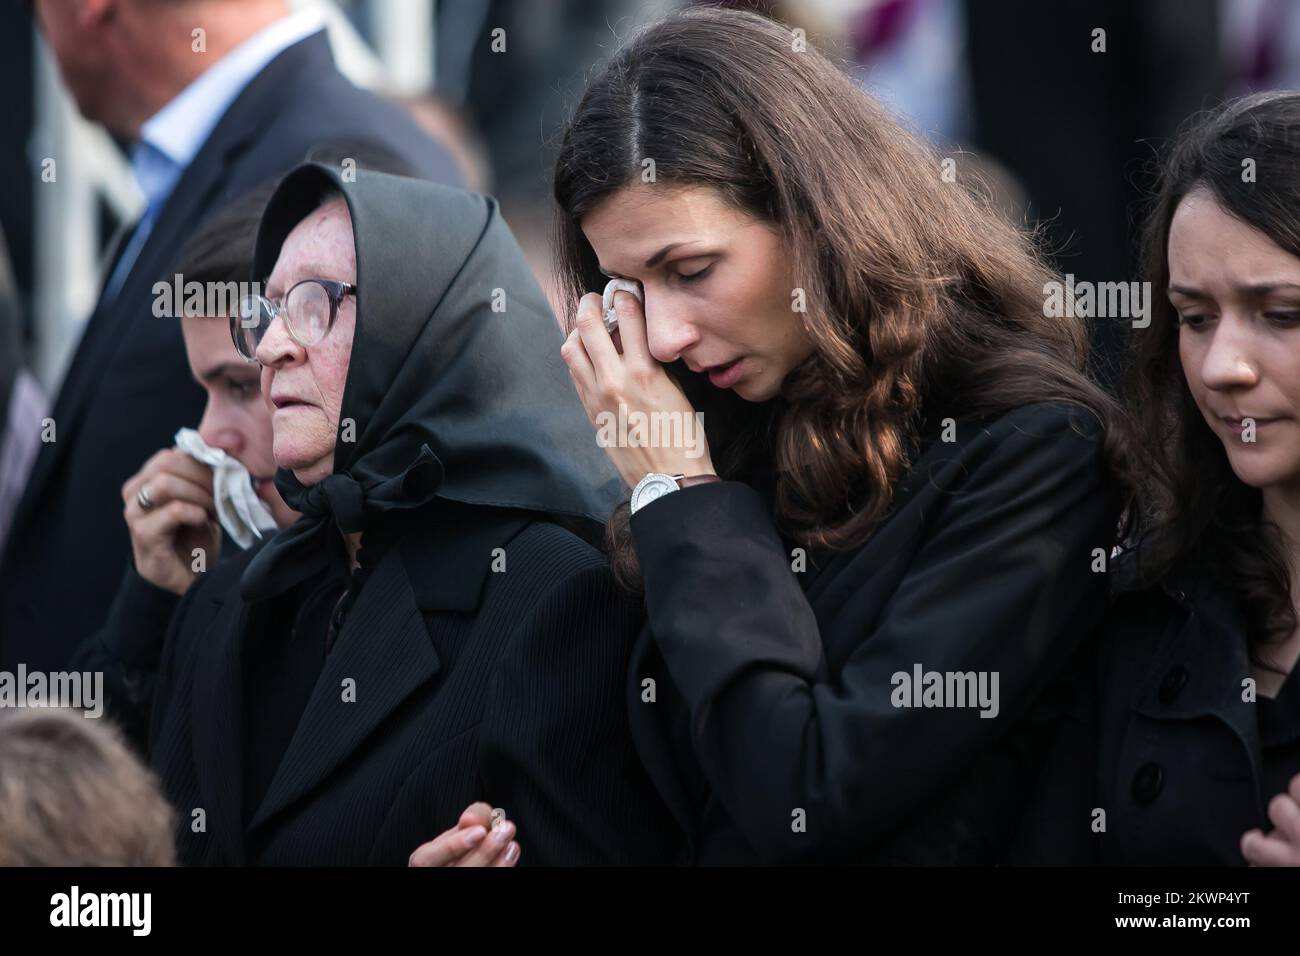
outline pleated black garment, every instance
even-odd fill
[[[322,671],[268,791],[257,808],[244,807],[242,665],[249,649],[226,639],[229,619],[242,613],[236,583],[249,554],[222,563],[188,592],[173,621],[160,674],[152,759],[178,815],[178,857],[190,865],[404,865],[414,848],[448,828],[474,799],[502,807],[518,825],[522,865],[666,863],[675,855],[672,823],[635,755],[627,724],[624,681],[637,612],[620,598],[602,555],[567,530],[525,515],[479,508],[433,506],[411,523],[406,536],[375,567]],[[493,548],[504,548],[506,572],[492,571]],[[355,681],[355,703],[343,702],[346,680]]]

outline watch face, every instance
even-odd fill
[[[655,500],[670,492],[677,490],[677,484],[671,476],[651,474],[643,478],[634,491],[631,503],[634,512]]]

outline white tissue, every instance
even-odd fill
[[[219,522],[228,535],[242,548],[247,549],[257,539],[262,538],[262,531],[274,531],[277,526],[269,509],[254,491],[249,473],[241,463],[221,450],[212,448],[206,444],[195,430],[183,427],[175,435],[176,447],[213,470],[213,494]]]
[[[612,335],[617,328],[618,322],[617,314],[614,305],[614,292],[619,291],[625,291],[635,296],[640,303],[645,304],[639,283],[630,280],[620,279],[611,279],[607,284],[603,293],[603,318],[606,329]]]

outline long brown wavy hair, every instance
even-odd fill
[[[1231,590],[1247,620],[1254,662],[1274,670],[1259,654],[1263,646],[1290,635],[1296,626],[1287,564],[1278,530],[1261,518],[1262,493],[1237,479],[1220,440],[1212,433],[1190,394],[1179,358],[1177,314],[1165,295],[1169,280],[1168,245],[1171,222],[1180,203],[1192,192],[1205,191],[1230,214],[1261,232],[1289,254],[1300,258],[1300,92],[1249,95],[1190,119],[1166,151],[1143,235],[1144,274],[1154,288],[1150,327],[1138,333],[1127,388],[1129,402],[1153,465],[1139,477],[1135,548],[1141,583],[1154,583],[1187,559],[1196,559]],[[1247,159],[1254,166],[1254,178],[1243,177]]]
[[[679,362],[668,368],[704,416],[713,461],[722,477],[771,482],[777,526],[793,540],[812,549],[844,550],[861,544],[890,510],[895,489],[909,468],[923,418],[980,419],[1034,402],[1057,401],[1092,411],[1103,429],[1105,455],[1116,468],[1123,459],[1119,407],[1086,377],[1087,331],[1080,320],[1044,317],[1045,285],[1058,278],[1035,254],[1031,237],[1004,219],[984,192],[944,179],[942,159],[816,49],[797,49],[791,29],[756,14],[704,7],[673,15],[636,34],[590,81],[562,135],[554,180],[560,284],[570,318],[581,296],[606,282],[580,226],[583,216],[641,175],[643,158],[652,158],[660,185],[713,187],[732,206],[775,227],[784,241],[795,282],[805,291],[807,312],[797,314],[814,346],[813,354],[785,379],[780,400],[750,407],[731,392],[711,389]],[[611,560],[625,583],[638,581],[625,505],[615,511],[609,527]]]

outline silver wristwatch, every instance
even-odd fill
[[[687,477],[683,475],[669,475],[661,473],[649,473],[640,480],[633,490],[630,501],[630,509],[633,514],[649,503],[667,494],[692,485],[722,480],[716,475],[700,475]]]
[[[649,473],[640,480],[633,490],[630,501],[630,510],[634,514],[647,504],[667,494],[679,490],[680,486],[678,482],[685,476],[681,475],[670,476],[662,473]]]

